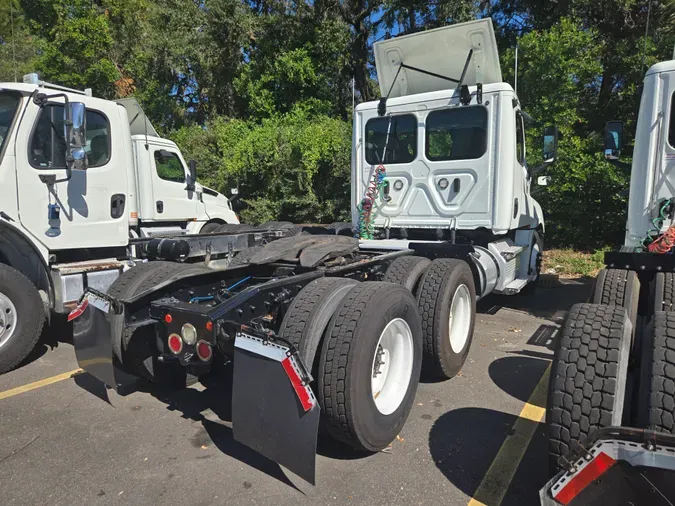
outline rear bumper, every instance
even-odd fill
[[[596,431],[583,446],[578,445],[562,460],[569,468],[560,472],[540,490],[540,501],[543,506],[569,505],[574,506],[596,506],[612,504],[625,504],[659,506],[671,505],[675,499],[675,436],[659,432],[621,427],[613,427]]]

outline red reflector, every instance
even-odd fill
[[[170,350],[175,354],[179,354],[182,350],[183,346],[183,342],[181,338],[178,334],[171,334],[168,339],[168,345]]]
[[[67,321],[70,322],[82,315],[87,308],[89,303],[88,299],[84,298],[80,304],[74,309],[70,312],[67,318]]]
[[[305,412],[309,411],[314,405],[314,403],[308,392],[308,388],[302,384],[302,380],[295,368],[291,362],[291,358],[287,356],[281,363],[287,375],[288,376]]]
[[[601,452],[563,487],[558,493],[554,495],[554,499],[564,505],[568,504],[582,491],[592,482],[602,475],[615,464],[615,460],[603,452]]]
[[[198,356],[201,360],[206,362],[210,360],[212,355],[212,349],[210,345],[206,342],[201,339],[197,344],[196,348],[196,352]]]
[[[207,331],[211,332],[213,329],[213,322],[209,321],[208,321],[205,326]]]
[[[172,323],[173,319],[171,315],[170,314],[166,314],[164,318],[165,322],[168,324]]]

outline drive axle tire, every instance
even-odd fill
[[[264,223],[257,228],[260,230],[268,231],[277,230],[281,230],[285,232],[284,235],[285,237],[296,235],[301,232],[301,227],[290,222],[284,221],[270,221],[265,223]]]
[[[311,371],[322,338],[333,314],[344,297],[359,281],[346,278],[327,278],[323,277],[313,281],[303,288],[293,300],[284,317],[279,332],[279,336],[289,341],[298,349],[300,357],[307,368]]]
[[[353,228],[351,223],[343,222],[335,222],[325,227],[327,230],[332,231],[336,235],[353,236]]]
[[[215,233],[228,234],[239,234],[246,233],[257,232],[260,230],[256,227],[251,225],[243,224],[221,224],[215,231]]]
[[[30,280],[19,271],[4,264],[0,264],[0,374],[9,371],[19,365],[30,353],[34,348],[41,334],[45,318],[45,310],[43,302],[36,288]]]
[[[432,380],[445,380],[453,377],[459,372],[467,357],[473,336],[476,310],[476,295],[473,275],[469,266],[465,261],[454,259],[435,259],[429,266],[422,280],[417,296],[418,305],[422,321],[424,349],[422,371],[425,378]]]
[[[638,423],[640,427],[668,433],[675,434],[675,312],[656,311],[652,325],[651,339],[645,338],[643,347],[642,360],[642,368],[639,401]]]
[[[416,296],[420,281],[431,263],[428,258],[415,256],[404,256],[395,259],[390,265],[381,281],[399,284],[407,289]]]
[[[654,308],[655,312],[666,311],[671,311],[675,302],[675,273],[670,272],[664,273],[656,273],[655,281]]]
[[[386,447],[400,432],[410,412],[419,381],[422,354],[421,323],[414,297],[405,288],[382,282],[365,282],[355,286],[344,297],[331,319],[321,351],[318,376],[318,396],[322,410],[324,430],[334,438],[358,450],[379,451]]]
[[[558,459],[569,451],[574,440],[583,443],[590,433],[601,428],[621,425],[623,414],[626,383],[631,340],[632,325],[624,308],[597,304],[584,303],[574,305],[570,310],[562,326],[551,369],[546,415],[549,439],[549,470],[552,476],[560,470]]]
[[[126,328],[120,333],[120,326],[125,324],[121,318],[117,318],[112,325],[112,346],[114,356],[127,371],[154,383],[163,384],[175,384],[174,378],[184,377],[184,369],[174,364],[159,364],[154,359],[157,354],[155,338],[154,325],[150,325],[133,329]],[[203,266],[160,261],[141,263],[125,272],[111,285],[108,291],[109,295],[122,300],[135,296],[169,279],[179,271],[185,275],[206,273],[211,271]]]
[[[636,272],[622,269],[602,269],[597,276],[596,281],[593,298],[593,304],[615,305],[626,309],[634,329],[636,327],[638,306],[640,287],[640,283]]]
[[[200,234],[208,234],[217,232],[218,229],[223,225],[222,223],[214,222],[209,222],[211,223],[206,223],[201,229],[199,233]]]

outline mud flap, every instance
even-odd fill
[[[315,484],[315,466],[317,437],[320,411],[318,403],[308,383],[311,379],[295,350],[276,342],[272,342],[238,331],[235,342],[232,404],[233,435],[235,439],[288,469],[313,485]]]
[[[76,357],[80,368],[109,387],[114,388],[121,384],[128,382],[129,375],[118,369],[113,362],[112,341],[112,335],[113,321],[119,318],[124,319],[124,310],[123,305],[115,303],[103,294],[93,292],[88,290],[82,297],[79,304],[68,316],[68,321],[74,321],[73,332],[73,339]],[[122,329],[122,325],[116,327]]]

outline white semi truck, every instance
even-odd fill
[[[446,380],[456,375],[466,361],[473,335],[476,301],[491,293],[515,294],[538,282],[544,226],[541,208],[529,192],[535,175],[555,160],[557,129],[544,128],[545,161],[536,168],[525,164],[525,114],[512,87],[502,80],[492,21],[487,19],[394,39],[374,45],[382,100],[357,106],[354,116],[352,163],[352,208],[354,237],[332,233],[290,235],[238,254],[227,270],[205,271],[198,266],[153,262],[128,270],[115,281],[107,293],[89,288],[73,313],[75,350],[81,367],[111,388],[121,384],[120,369],[154,382],[184,385],[186,374],[206,375],[216,362],[233,362],[232,417],[234,437],[313,483],[318,420],[322,416],[327,434],[360,451],[381,451],[396,437],[409,415],[420,376]]]
[[[670,505],[675,501],[675,309],[675,112],[675,59],[656,64],[649,69],[644,79],[633,153],[625,242],[619,251],[605,253],[605,268],[597,276],[590,303],[573,305],[560,331],[550,377],[547,412],[551,481],[540,491],[541,501],[544,505],[564,504],[574,505],[629,504]],[[618,164],[624,141],[622,122],[612,121],[607,124],[605,135],[605,158]]]
[[[133,257],[148,238],[212,232],[226,224],[237,224],[238,220],[226,197],[197,183],[195,162],[186,163],[175,143],[158,136],[134,99],[111,101],[91,96],[90,90],[83,92],[41,82],[35,74],[30,74],[20,83],[0,83],[0,374],[14,367],[31,351],[37,340],[48,312],[68,313],[88,286],[106,291],[122,270],[133,264]]]

